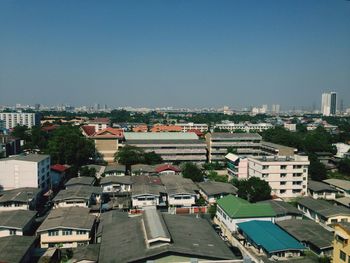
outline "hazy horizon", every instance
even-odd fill
[[[345,107],[350,107],[350,2],[343,0],[326,0],[294,1],[263,0],[211,1],[207,0],[173,1],[152,0],[148,1],[34,1],[0,1],[0,105],[41,103],[46,105],[69,104],[77,106],[98,103],[112,106],[157,107],[173,106],[178,107],[242,107],[278,104],[283,108],[320,106],[322,92],[334,91],[338,92],[338,101],[343,100]]]

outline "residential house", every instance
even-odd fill
[[[96,178],[101,178],[105,171],[106,167],[107,166],[92,164],[88,165],[82,166],[83,169],[85,167],[91,169],[95,169],[96,172],[95,173]]]
[[[107,177],[108,176],[125,176],[125,172],[126,170],[125,165],[117,164],[111,164],[106,166],[104,171],[103,176]]]
[[[277,222],[285,220],[296,219],[300,219],[303,217],[303,213],[300,211],[294,206],[289,203],[285,202],[281,200],[267,200],[258,202],[259,203],[270,204],[276,215],[274,221]]]
[[[335,263],[340,263],[349,262],[350,258],[350,223],[348,222],[340,222],[334,226],[335,231],[334,236],[333,245],[333,249],[332,262]]]
[[[95,225],[95,216],[90,214],[88,208],[80,207],[66,207],[64,208],[59,208],[51,210],[51,211],[47,217],[37,230],[37,234],[40,238],[40,247],[43,248],[55,247],[70,248],[88,245],[92,241]]]
[[[155,166],[154,171],[159,175],[170,175],[179,174],[181,173],[181,169],[180,167],[168,164],[163,164]]]
[[[333,248],[332,244],[333,238],[333,233],[323,227],[312,220],[307,220],[291,219],[289,220],[278,221],[277,225],[285,231],[296,239],[306,247],[307,247],[316,254],[320,256],[332,256]]]
[[[350,197],[350,181],[346,180],[338,179],[325,179],[327,180],[323,180],[323,182],[335,188],[338,192],[346,197]]]
[[[100,181],[100,185],[102,188],[103,193],[120,193],[131,192],[133,181],[131,176],[106,176],[108,177],[103,177]]]
[[[301,256],[305,248],[300,242],[291,236],[276,225],[269,221],[252,220],[247,222],[237,223],[238,231],[245,239],[245,245],[251,245],[255,248],[258,253],[262,253],[269,257],[286,258],[297,257]]]
[[[33,188],[28,187],[24,188],[19,188],[11,190],[8,190],[0,192],[0,211],[23,210],[34,210],[36,206],[39,195],[41,191],[41,190],[37,188]]]
[[[133,178],[134,183],[132,187],[132,196],[131,194],[132,202],[132,207],[134,208],[141,209],[148,206],[166,206],[166,198],[164,185],[160,181],[159,177],[153,176],[137,176]]]
[[[66,180],[67,174],[67,172],[71,166],[67,165],[56,164],[51,166],[50,174],[51,182],[51,187],[55,188],[59,187],[61,183],[62,183]]]
[[[232,195],[228,195],[218,200],[217,199],[217,204],[216,219],[221,227],[223,228],[223,233],[227,232],[232,233],[237,231],[237,224],[243,222],[255,220],[269,221],[273,222],[276,215],[270,204],[258,203],[250,203],[247,201],[238,197]]]
[[[31,263],[33,258],[36,241],[36,237],[32,236],[9,236],[0,238],[0,262],[17,263]]]
[[[79,186],[93,186],[96,180],[96,178],[94,177],[83,176],[79,177],[74,177],[67,181],[65,185],[65,188],[68,189],[72,187]]]
[[[231,194],[237,197],[237,193],[238,189],[230,183],[219,182],[211,181],[205,181],[207,182],[203,182],[197,183],[197,184],[199,188],[199,192],[204,199],[210,204],[212,204],[216,203],[217,199],[219,199],[227,195]]]
[[[36,217],[36,212],[34,211],[22,210],[14,210],[12,211],[6,211],[0,212],[0,238],[6,236],[17,235],[21,236],[22,235],[30,235],[33,230],[35,215]]]
[[[346,222],[350,221],[350,209],[346,208],[342,206],[337,206],[333,205],[327,201],[318,199],[317,200],[309,197],[305,197],[303,198],[297,199],[297,205],[298,209],[302,211],[305,216],[319,223],[324,225],[328,225],[333,224],[339,222]]]
[[[20,139],[14,137],[10,135],[5,134],[1,134],[1,127],[0,130],[0,158],[4,158],[8,157],[12,155],[16,155],[20,153],[21,151],[20,143]]]
[[[336,199],[336,194],[338,191],[333,187],[328,184],[321,182],[310,180],[308,182],[308,195],[315,199],[319,199],[334,200]]]

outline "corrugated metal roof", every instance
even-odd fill
[[[194,133],[171,132],[153,133],[147,132],[141,133],[129,132],[125,132],[124,135],[126,140],[177,140],[194,140],[198,139],[198,136]]]
[[[303,250],[306,248],[294,238],[277,226],[269,221],[252,220],[252,221],[237,224],[240,230],[243,231],[244,235],[254,242],[257,246],[262,247],[266,252],[271,253],[280,251],[299,250]]]

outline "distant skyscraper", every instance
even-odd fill
[[[273,113],[278,114],[280,111],[280,105],[278,104],[272,104],[271,111]]]
[[[336,92],[331,92],[330,95],[331,97],[330,112],[331,115],[336,115],[337,111],[337,96]]]
[[[323,115],[326,116],[334,115],[336,114],[337,106],[336,92],[331,92],[329,93],[323,93],[322,95],[322,99],[321,110]]]

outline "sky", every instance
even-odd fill
[[[21,0],[0,0],[0,105],[25,104],[38,103],[48,105],[68,104],[79,105],[106,104],[110,106],[159,107],[167,106],[182,107],[219,107],[225,105],[233,107],[252,106],[266,104],[280,104],[282,108],[319,105],[323,91],[336,91],[346,106],[350,106],[350,1],[342,0],[149,0],[73,0]]]

